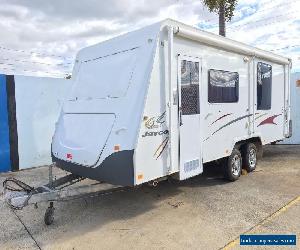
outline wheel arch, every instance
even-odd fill
[[[256,146],[257,150],[257,156],[259,159],[262,158],[263,154],[263,150],[261,138],[259,137],[253,137],[251,138],[239,141],[235,143],[234,148],[236,148],[240,150],[242,150],[248,143],[252,143]]]

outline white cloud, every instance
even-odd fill
[[[209,30],[217,33],[217,15],[211,13],[201,4],[201,0],[112,0],[108,1],[90,0],[81,1],[77,0],[56,0],[48,1],[32,0],[28,1],[18,0],[2,0],[0,12],[0,26],[1,32],[0,45],[0,71],[7,73],[32,74],[42,74],[61,75],[70,71],[72,59],[80,48],[96,43],[125,32],[130,31],[166,18],[172,18],[194,26],[201,24],[214,24],[216,28]],[[269,50],[281,48],[299,44],[300,22],[296,22],[297,18],[296,10],[300,9],[300,2],[293,0],[267,0],[263,1],[253,0],[240,0],[233,22],[228,25],[228,37]],[[296,47],[276,51],[296,59],[293,64],[300,68],[298,55],[294,52]],[[1,49],[1,47],[21,50],[24,52]],[[58,55],[61,57],[45,56],[45,54]]]

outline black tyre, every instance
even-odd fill
[[[51,225],[53,223],[54,219],[54,213],[55,207],[54,209],[53,204],[50,204],[50,205],[47,209],[44,216],[44,221],[46,225]]]
[[[231,155],[229,156],[225,162],[224,167],[224,176],[227,180],[231,181],[235,181],[238,180],[241,174],[242,168],[242,157],[240,152],[238,149],[234,148]]]
[[[249,143],[245,145],[243,149],[243,167],[247,172],[251,172],[255,170],[256,169],[257,161],[257,149],[254,143]]]

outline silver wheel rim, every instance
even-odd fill
[[[250,148],[249,155],[249,165],[251,169],[255,167],[256,165],[257,158],[256,155],[256,150],[252,148],[251,150]]]
[[[232,168],[232,174],[235,176],[239,176],[241,168],[241,160],[239,156],[237,155],[235,155],[232,160],[232,164],[231,162]]]

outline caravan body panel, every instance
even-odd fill
[[[115,121],[115,114],[72,114],[68,113],[61,116],[57,130],[61,132],[54,135],[58,137],[53,139],[59,143],[55,145],[54,151],[56,151],[55,156],[61,159],[66,159],[70,162],[87,166],[92,166],[96,165],[102,150],[110,134]],[[95,133],[99,131],[102,133]]]
[[[289,59],[236,42],[229,39],[205,32],[171,20],[165,21],[82,50],[77,57],[73,73],[74,85],[64,105],[56,130],[52,144],[53,159],[63,169],[89,178],[122,185],[137,185],[171,175],[183,180],[203,172],[202,164],[229,156],[236,144],[249,140],[255,140],[263,145],[280,140],[289,135],[290,114],[289,85],[290,63]],[[194,74],[188,69],[187,64],[194,65]],[[68,159],[67,154],[72,149],[72,159]],[[77,123],[72,130],[72,122]],[[88,120],[93,124],[87,125]],[[187,108],[187,112],[181,112]]]
[[[60,163],[60,167],[72,172],[76,172],[93,179],[99,179],[98,172],[103,177],[101,181],[107,181],[114,184],[134,185],[133,170],[133,151],[135,147],[144,105],[146,92],[152,69],[160,26],[159,23],[135,32],[129,33],[122,36],[100,44],[83,49],[77,56],[72,76],[73,84],[64,104],[60,118],[57,124],[52,143],[52,150],[53,160]],[[111,167],[112,162],[120,164],[119,155],[126,155],[127,159],[123,163],[127,164],[123,169],[130,169],[131,179],[120,174],[119,167]],[[85,117],[86,122],[94,122],[90,125],[79,123],[84,120],[78,117]],[[68,116],[68,127],[64,127]],[[111,179],[110,175],[119,176]],[[124,151],[131,153],[125,154],[121,153]],[[101,172],[105,168],[105,175]],[[72,127],[72,123],[78,123]],[[69,158],[72,153],[72,159]]]

